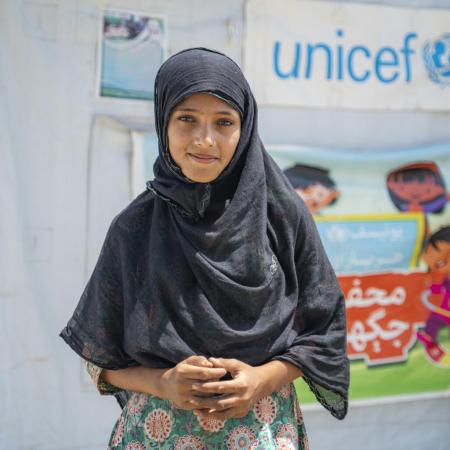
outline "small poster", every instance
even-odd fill
[[[154,83],[158,69],[166,58],[167,50],[167,21],[165,17],[159,15],[119,10],[108,10],[103,11],[101,26],[101,35],[99,41],[98,82],[99,96],[123,99],[154,100]]]

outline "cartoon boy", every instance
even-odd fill
[[[442,362],[443,358],[447,358],[446,352],[439,344],[437,340],[438,333],[441,329],[447,327],[450,331],[450,226],[446,226],[433,233],[428,240],[423,256],[424,260],[428,266],[430,271],[446,276],[441,284],[432,284],[429,288],[430,293],[436,295],[441,295],[442,301],[438,307],[430,303],[425,305],[432,311],[427,320],[424,330],[416,332],[418,339],[425,347],[425,351],[428,357],[434,362],[438,364]]]
[[[312,214],[316,214],[322,208],[335,202],[339,196],[339,192],[336,188],[334,181],[330,178],[328,170],[317,167],[298,164],[284,171],[285,174],[298,194],[305,202]]]

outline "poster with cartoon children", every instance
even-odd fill
[[[273,146],[268,149],[297,192],[303,199],[314,216],[324,245],[337,274],[346,299],[348,332],[348,350],[351,361],[352,383],[349,397],[353,399],[450,390],[450,338],[450,215],[448,185],[450,178],[450,143],[426,147],[365,153],[354,150],[333,150],[287,146]],[[308,400],[308,394],[302,391],[303,401]]]
[[[346,300],[348,337],[347,343],[351,364],[350,399],[359,399],[387,397],[406,394],[410,397],[433,391],[446,391],[450,389],[450,367],[447,356],[450,349],[449,329],[450,277],[450,244],[447,235],[450,224],[450,211],[447,188],[450,178],[450,142],[421,148],[371,151],[324,149],[294,146],[272,146],[267,148],[298,194],[303,199],[313,215],[325,248],[338,276]],[[136,194],[145,189],[145,180],[152,177],[152,155],[158,155],[154,137],[149,133],[138,136],[135,132],[133,137],[135,168]],[[313,402],[313,396],[300,380],[297,387],[303,403]]]

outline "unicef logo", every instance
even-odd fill
[[[423,55],[426,68],[427,69],[429,78],[435,83],[443,85],[450,85],[450,32],[449,34],[445,34],[433,41],[426,43],[424,47],[424,53]]]

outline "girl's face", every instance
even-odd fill
[[[445,194],[445,189],[441,186],[437,184],[435,179],[431,174],[422,179],[418,177],[409,177],[406,180],[402,174],[395,179],[390,179],[388,182],[389,189],[402,200],[409,202],[416,202],[420,203],[432,201],[441,195]]]
[[[319,210],[324,207],[330,204],[334,200],[338,197],[339,193],[335,190],[328,188],[320,183],[314,183],[316,184],[310,185],[306,188],[296,188],[295,190],[304,201],[308,207],[311,213],[315,214]]]
[[[428,266],[431,272],[435,272],[443,274],[450,276],[450,242],[443,241],[439,241],[436,243],[437,249],[432,245],[428,245],[424,253],[423,258],[425,262]]]
[[[186,177],[195,182],[206,183],[210,182],[217,178],[230,162],[235,152],[240,138],[241,122],[239,113],[226,102],[211,94],[203,93],[196,93],[184,99],[174,107],[170,115],[167,131],[169,151],[171,156]]]

